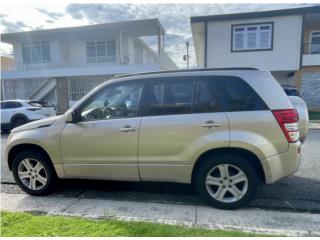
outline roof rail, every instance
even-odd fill
[[[188,69],[170,70],[156,71],[144,72],[128,74],[124,74],[116,76],[112,79],[115,79],[125,77],[136,76],[152,74],[167,73],[171,73],[188,72],[192,72],[211,71],[226,71],[231,70],[229,71],[236,70],[260,70],[256,68],[246,67],[233,67],[231,68],[198,68]]]

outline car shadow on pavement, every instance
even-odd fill
[[[193,185],[189,184],[149,182],[129,182],[107,181],[83,180],[60,180],[57,189],[53,195],[65,197],[73,197],[91,199],[101,199],[145,202],[168,203],[186,205],[207,205],[207,203],[203,200],[198,195]],[[320,213],[320,180],[305,178],[297,176],[290,176],[279,181],[273,184],[260,186],[255,199],[249,205],[250,207],[279,210],[316,213]]]

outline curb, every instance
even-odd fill
[[[320,214],[294,213],[287,212],[269,211],[258,209],[242,209],[233,211],[221,210],[210,207],[193,205],[187,205],[181,206],[172,204],[160,203],[146,203],[126,201],[102,200],[98,200],[71,198],[51,197],[36,197],[23,194],[13,194],[1,193],[1,199],[2,201],[1,210],[15,212],[27,212],[31,214],[77,217],[100,220],[107,219],[126,221],[134,221],[158,223],[208,229],[241,231],[249,233],[254,233],[291,236],[320,236]]]

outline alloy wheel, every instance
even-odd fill
[[[29,158],[25,158],[27,159],[22,160],[19,165],[18,168],[18,176],[21,182],[28,188],[32,190],[40,190],[47,184],[48,180],[48,178],[46,170],[42,163],[35,159]]]
[[[211,197],[218,201],[225,203],[230,203],[235,202],[242,198],[246,193],[248,189],[248,179],[245,173],[239,168],[231,164],[220,164],[211,169],[208,173],[205,180],[206,188]]]

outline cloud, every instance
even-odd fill
[[[88,19],[90,23],[105,23],[119,21],[124,21],[151,18],[158,18],[166,31],[165,40],[165,47],[171,58],[180,66],[184,66],[187,64],[182,60],[183,54],[186,54],[186,41],[190,42],[191,65],[195,60],[195,55],[192,40],[192,36],[190,22],[190,16],[221,14],[240,12],[259,11],[291,7],[298,6],[293,4],[69,4],[66,9],[66,13],[71,15],[75,19]],[[155,40],[146,40],[153,47],[157,46]]]
[[[5,33],[11,32],[15,32],[24,31],[32,29],[32,27],[28,25],[21,21],[11,21],[7,19],[7,15],[5,14],[0,14],[1,22],[1,31]]]
[[[12,49],[11,45],[2,43],[0,46],[0,56],[8,56],[12,57],[13,53],[12,51],[14,50]]]
[[[55,12],[49,11],[45,9],[40,8],[36,8],[37,11],[41,13],[54,20],[58,20],[60,18],[64,16],[64,14]]]
[[[184,54],[186,54],[186,41],[190,42],[191,65],[195,62],[195,55],[193,46],[190,22],[190,17],[193,16],[219,14],[267,10],[292,7],[298,6],[295,4],[70,4],[68,5],[64,4],[58,8],[44,5],[35,7],[29,6],[25,16],[21,13],[13,9],[2,12],[7,14],[0,14],[1,20],[1,24],[0,28],[1,32],[14,32],[46,28],[76,26],[87,24],[93,24],[142,19],[151,18],[158,18],[166,31],[165,40],[165,49],[171,58],[181,67],[187,65],[182,59]],[[153,38],[146,38],[145,40],[153,49],[157,50],[157,37]]]

